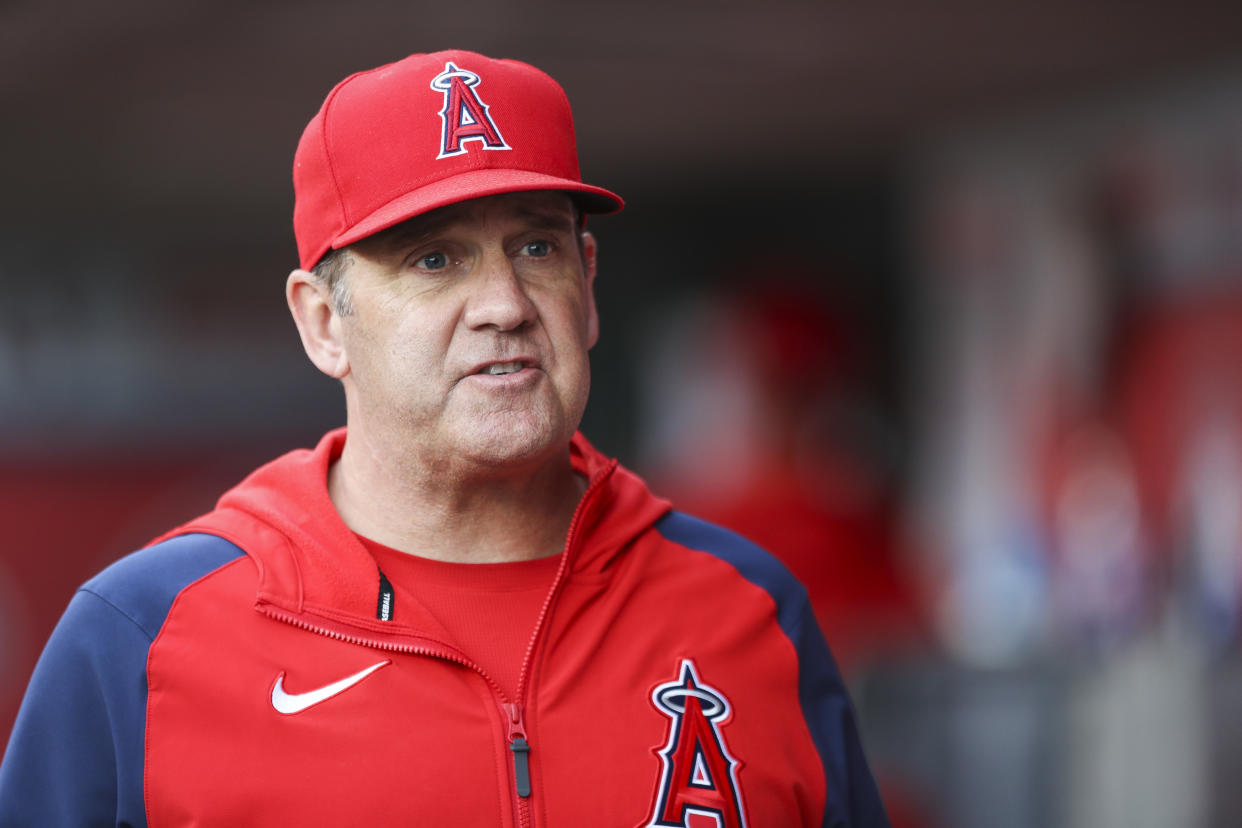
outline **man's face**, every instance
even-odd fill
[[[352,246],[354,258],[345,274],[354,311],[340,318],[341,339],[348,365],[345,381],[351,428],[375,429],[416,450],[423,464],[467,459],[484,466],[501,467],[538,460],[565,447],[581,419],[589,391],[588,350],[597,340],[598,324],[593,295],[595,246],[589,235],[580,243],[574,212],[567,195],[537,191],[475,199],[432,212]]]

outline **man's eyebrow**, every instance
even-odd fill
[[[469,221],[469,212],[453,210],[444,213],[421,216],[383,231],[372,238],[377,245],[386,250],[416,246],[430,239],[448,227],[461,221]],[[516,205],[513,209],[513,216],[530,224],[535,230],[574,232],[572,210],[531,205]]]
[[[449,226],[469,219],[468,202],[448,205],[414,217],[379,232],[369,239],[381,245],[383,249],[403,248],[417,245],[426,242]]]
[[[548,206],[519,205],[514,208],[514,216],[530,223],[535,229],[564,230],[573,231],[573,215],[571,210]]]
[[[400,247],[412,246],[427,240],[458,220],[458,215],[433,215],[420,217],[397,225],[378,234],[374,238],[385,249]]]

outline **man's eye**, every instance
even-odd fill
[[[449,263],[447,255],[441,252],[434,252],[419,257],[415,262],[416,266],[425,270],[437,270],[445,268]]]
[[[526,243],[523,247],[523,251],[526,255],[534,257],[546,257],[551,251],[551,245],[549,241],[540,240]]]

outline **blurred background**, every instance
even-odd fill
[[[283,279],[294,263],[290,161],[301,129],[340,77],[415,52],[456,46],[531,61],[562,81],[575,108],[584,176],[629,200],[624,213],[591,221],[602,248],[598,296],[604,326],[584,432],[685,507],[763,542],[803,578],[856,699],[871,760],[897,827],[1230,826],[1242,824],[1242,658],[1242,11],[1234,1],[839,3],[640,0],[609,6],[542,0],[447,5],[404,2],[8,2],[0,10],[0,524],[0,745],[40,648],[76,585],[105,564],[200,511],[254,466],[343,422],[341,392],[306,361],[283,304]]]

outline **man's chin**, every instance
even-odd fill
[[[491,423],[458,441],[460,458],[481,467],[501,471],[511,468],[515,471],[534,465],[559,459],[566,449],[573,433],[573,429],[555,428],[545,423],[511,422]]]

